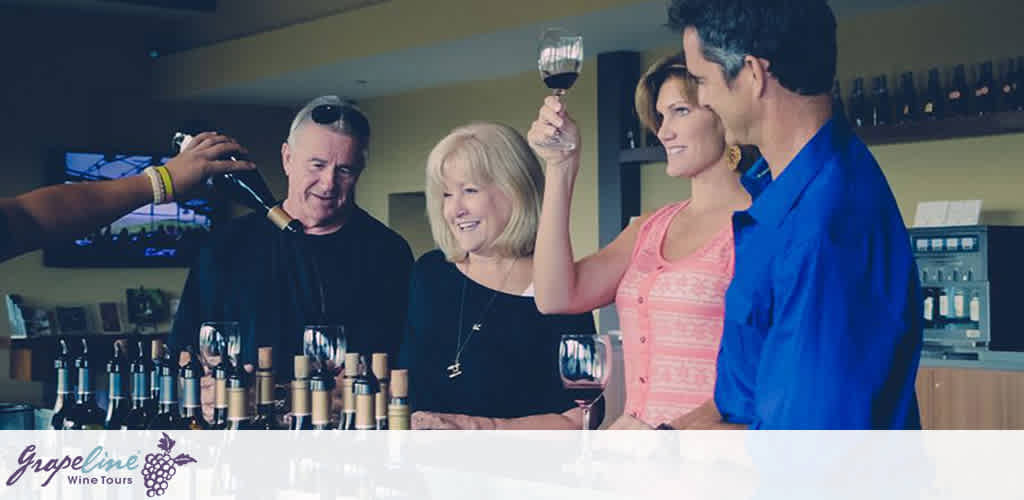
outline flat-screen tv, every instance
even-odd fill
[[[44,250],[44,265],[56,267],[186,267],[192,264],[197,250],[212,228],[218,211],[217,202],[210,197],[159,204],[147,204],[104,226],[70,240],[52,245]],[[77,150],[62,150],[53,153],[50,184],[55,184],[102,181],[140,174],[148,166],[165,164],[170,158],[164,154]]]

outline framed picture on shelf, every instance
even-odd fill
[[[113,302],[104,302],[99,304],[99,309],[101,326],[103,333],[114,333],[122,331],[122,324],[120,310],[117,303]]]
[[[85,307],[76,306],[74,307],[56,307],[57,320],[62,334],[81,333],[87,332],[88,328],[88,322]]]

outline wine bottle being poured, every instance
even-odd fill
[[[246,170],[221,174],[211,177],[210,181],[215,187],[228,195],[234,200],[265,216],[281,230],[296,233],[305,232],[302,224],[284,211],[280,204],[276,201],[258,170]],[[176,154],[181,152],[194,137],[189,134],[177,131],[172,140],[172,144]],[[228,159],[237,160],[233,155]]]

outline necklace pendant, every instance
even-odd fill
[[[455,363],[447,367],[448,375],[449,378],[452,379],[462,374],[460,362],[455,362]]]
[[[472,326],[472,331],[476,332],[480,331],[482,327],[482,323],[474,323]]]

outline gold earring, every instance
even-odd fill
[[[742,152],[741,148],[737,145],[731,145],[728,151],[728,158],[730,167],[733,171],[737,169],[742,159]]]

